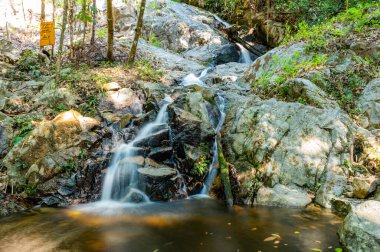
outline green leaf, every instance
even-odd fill
[[[317,248],[310,248],[311,251],[322,252],[323,252],[321,249]]]
[[[19,143],[23,140],[23,137],[16,137],[13,142],[14,142],[14,146],[15,145]]]
[[[335,248],[335,252],[342,252],[344,250],[341,248]]]

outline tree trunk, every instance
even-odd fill
[[[93,13],[93,17],[92,15],[93,20],[92,25],[91,38],[90,43],[92,47],[95,43],[95,36],[96,20],[96,13],[97,15],[96,6],[96,0],[93,0],[93,6],[92,4],[93,10],[92,9]]]
[[[45,21],[45,0],[41,0],[41,16],[40,21],[43,22]]]
[[[62,57],[64,40],[64,36],[66,28],[68,12],[68,0],[64,0],[63,13],[62,27],[61,28],[60,42],[58,50],[58,57],[56,65],[56,84],[58,84],[60,80],[60,73],[62,61]]]
[[[54,23],[55,26],[55,17],[56,5],[56,1],[54,0],[52,0],[53,8],[52,19]],[[54,51],[55,45],[52,45],[52,49],[51,56],[54,57]]]
[[[108,42],[107,55],[107,59],[110,61],[114,60],[113,59],[113,53],[114,35],[113,19],[112,6],[112,0],[107,0],[107,19],[108,37]]]
[[[69,10],[68,19],[69,27],[70,39],[69,37],[70,43],[70,57],[71,59],[75,56],[73,55],[74,51],[73,49],[74,43],[74,9],[76,1],[74,0],[70,0],[69,5]]]
[[[84,24],[83,25],[83,43],[82,43],[84,47],[86,34],[87,25],[87,21],[85,20],[83,20]],[[81,0],[83,1],[82,4],[82,12],[85,13],[87,12],[86,0]]]
[[[138,18],[138,21],[136,29],[134,38],[128,60],[128,65],[133,65],[135,59],[137,48],[139,37],[140,37],[143,25],[143,18],[145,10],[146,2],[146,0],[142,0],[141,3],[140,10]]]

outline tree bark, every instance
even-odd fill
[[[70,39],[69,37],[70,43],[70,58],[72,59],[74,55],[73,56],[74,50],[73,51],[74,41],[74,9],[76,2],[75,0],[70,0],[69,3],[69,10],[68,17],[69,29]]]
[[[93,6],[92,4],[93,10],[92,9],[93,13],[93,18],[92,16],[93,20],[92,25],[91,38],[90,43],[92,47],[95,43],[95,37],[96,21],[96,13],[97,15],[96,6],[96,0],[93,0]]]
[[[64,0],[63,13],[62,27],[61,28],[60,42],[58,50],[58,57],[56,65],[56,83],[58,84],[60,80],[60,73],[62,61],[62,57],[64,40],[64,36],[66,28],[68,12],[68,0]]]
[[[146,4],[146,0],[142,0],[141,3],[140,10],[138,18],[138,21],[135,33],[134,39],[130,52],[127,64],[129,65],[133,65],[134,63],[135,58],[137,49],[138,41],[141,34],[142,29],[143,25],[143,18],[145,10]]]
[[[107,59],[110,61],[113,61],[113,53],[114,35],[113,19],[112,6],[112,0],[107,0],[107,20],[108,38]]]
[[[41,0],[41,16],[40,21],[43,22],[45,21],[45,0]]]
[[[83,43],[82,43],[84,47],[86,34],[87,25],[87,21],[85,20],[83,20],[84,24],[83,25]],[[82,4],[82,12],[85,13],[87,12],[87,4],[86,0],[81,0],[83,1]]]

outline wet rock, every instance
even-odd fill
[[[229,63],[216,66],[212,71],[208,74],[206,82],[211,84],[215,83],[224,82],[234,82],[243,77],[244,73],[250,65],[231,62],[233,63]]]
[[[273,206],[280,207],[304,207],[312,201],[308,194],[300,189],[295,187],[291,188],[280,184],[276,184],[273,188],[263,187],[260,188],[257,193],[256,203],[259,205]]]
[[[122,165],[126,165],[130,164],[140,166],[140,167],[144,166],[145,160],[143,156],[136,156],[134,157],[129,157],[125,159],[121,160],[119,164]]]
[[[139,187],[148,195],[150,199],[155,200],[166,201],[170,199],[175,199],[176,197],[179,186],[178,182],[176,178],[176,170],[168,167],[154,168],[147,167],[138,169],[139,175]]]
[[[151,149],[149,155],[147,156],[151,159],[156,161],[157,162],[162,162],[171,158],[173,154],[173,148],[171,147],[157,147]]]
[[[74,193],[74,192],[76,188],[76,183],[74,178],[68,178],[70,179],[65,179],[60,181],[60,185],[58,189],[58,193],[63,196],[68,196]]]
[[[379,216],[380,208],[380,201],[367,201],[353,208],[347,216],[339,230],[338,234],[339,234],[341,243],[343,244],[348,251],[357,252],[371,252],[380,251],[380,220]]]
[[[146,136],[143,138],[135,142],[134,141],[134,146],[137,147],[148,147],[152,148],[157,147],[168,146],[169,144],[169,130],[167,129],[163,129],[153,134]]]
[[[57,198],[59,197],[52,196],[48,196],[50,197],[46,197],[42,199],[42,206],[54,207],[58,206],[61,202],[61,199]]]
[[[331,200],[331,208],[332,212],[342,217],[343,217],[347,216],[352,209],[354,207],[360,204],[361,203],[364,201],[346,198],[334,198],[332,199]]]
[[[81,148],[90,148],[99,137],[92,131],[99,126],[99,122],[92,118],[84,117],[76,111],[71,110],[60,114],[51,121],[44,121],[36,124],[35,129],[20,142],[13,147],[4,159],[3,164],[15,185],[28,183],[35,184],[43,182],[68,169],[72,169],[72,167],[76,166],[75,162],[78,158],[81,152]]]
[[[353,186],[353,193],[354,197],[361,199],[364,199],[368,197],[369,195],[375,191],[378,183],[378,181],[375,176],[370,176],[366,177],[354,177],[352,184]]]
[[[215,64],[217,65],[224,64],[232,62],[238,62],[240,57],[238,50],[236,46],[231,44],[232,45],[225,45],[218,49],[217,54],[215,58]]]
[[[373,129],[377,129],[380,128],[380,103],[379,99],[380,95],[380,79],[374,79],[366,86],[359,100],[358,106],[368,119],[368,127]]]

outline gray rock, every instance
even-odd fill
[[[348,251],[357,252],[375,252],[380,251],[380,220],[379,216],[380,208],[380,201],[367,201],[353,208],[349,214],[348,214],[339,230],[338,234],[339,234],[341,243],[345,246]]]
[[[375,191],[378,183],[378,181],[375,176],[369,176],[365,177],[354,177],[352,183],[353,187],[353,191],[354,197],[361,199],[365,199],[366,198],[372,193]]]
[[[375,129],[379,129],[380,127],[380,78],[376,79],[375,79],[368,83],[368,84],[364,90],[359,100],[358,106],[361,110],[362,113],[368,118],[369,122],[368,128]]]
[[[295,187],[291,188],[280,184],[276,184],[273,188],[262,187],[258,190],[257,195],[256,203],[259,205],[273,206],[280,207],[304,207],[312,201],[308,194],[300,189]]]
[[[321,109],[296,103],[281,102],[274,99],[263,101],[254,96],[245,97],[232,95],[231,99],[227,96],[229,102],[223,134],[225,150],[229,160],[234,163],[239,172],[247,171],[260,164],[260,172],[271,181],[272,185],[279,183],[285,185],[291,184],[308,188],[312,191],[316,191],[319,181],[322,185],[317,194],[317,202],[322,205],[328,207],[330,198],[342,195],[346,180],[342,167],[345,161],[349,159],[350,147],[352,135],[351,130],[355,127],[349,117],[340,110],[331,108]]]

